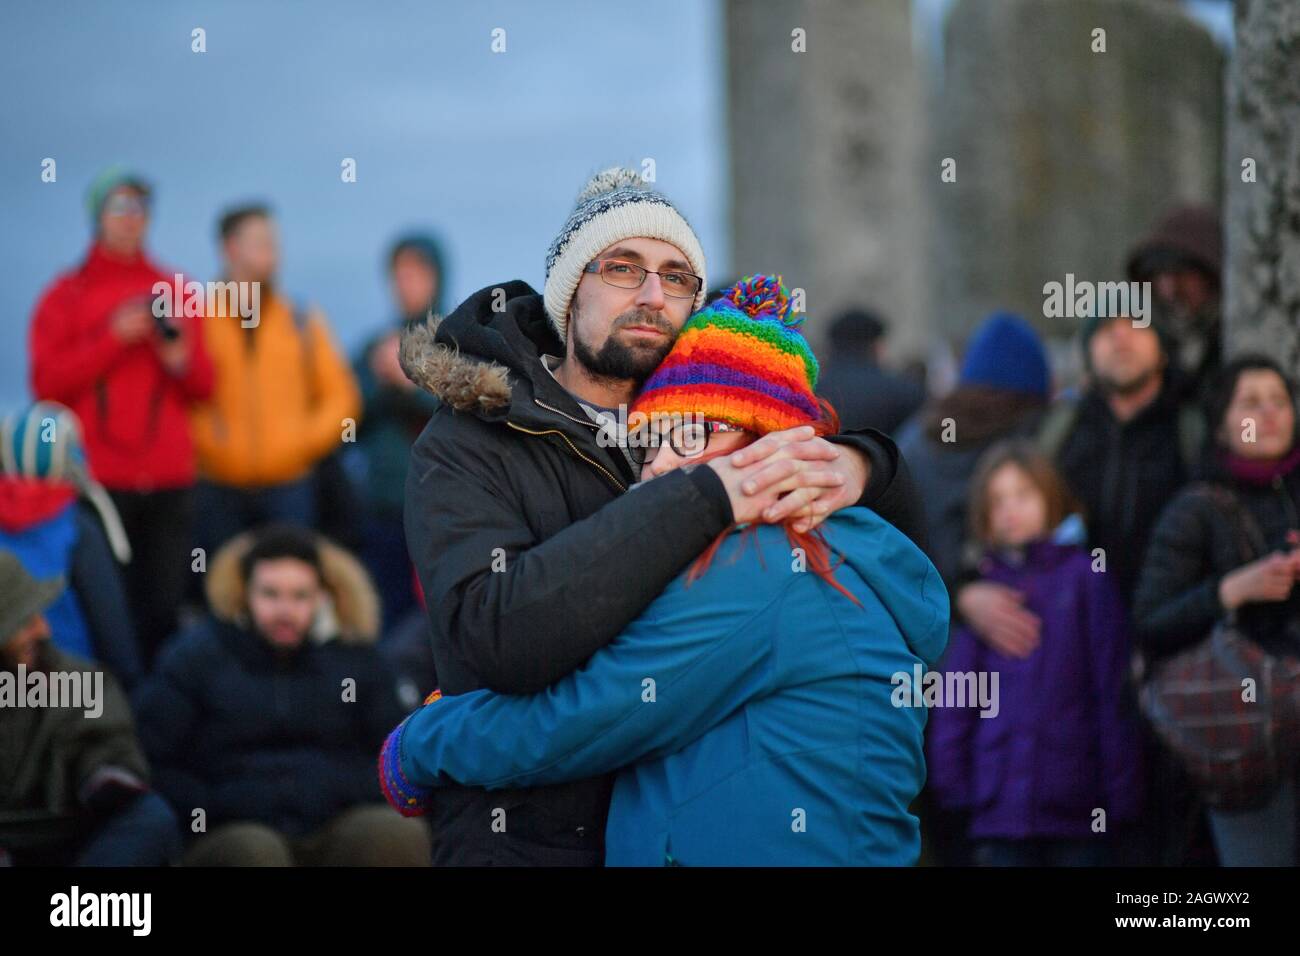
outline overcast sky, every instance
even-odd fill
[[[397,231],[428,226],[443,235],[450,252],[452,298],[508,278],[523,278],[541,289],[544,253],[588,175],[607,164],[655,159],[657,183],[682,207],[720,271],[725,271],[725,131],[716,3],[683,0],[641,5],[578,2],[558,21],[551,5],[531,2],[389,3],[381,7],[350,2],[96,2],[4,5],[0,18],[0,123],[4,229],[0,231],[0,406],[10,407],[26,397],[25,333],[33,306],[46,282],[83,256],[90,234],[82,198],[97,170],[116,160],[142,168],[157,186],[149,246],[158,262],[207,280],[217,269],[214,221],[221,207],[245,199],[270,199],[280,215],[284,250],[283,284],[295,297],[322,303],[346,344],[355,345],[390,314],[380,258]],[[40,182],[40,162],[56,158],[58,182]],[[357,183],[341,183],[340,161],[357,160]],[[207,53],[191,53],[191,29],[205,28]],[[491,52],[492,29],[505,28],[506,53]]]
[[[321,303],[347,346],[354,347],[390,314],[381,263],[384,248],[398,231],[425,226],[442,234],[450,253],[450,299],[505,279],[520,277],[540,288],[545,251],[587,175],[608,163],[655,160],[658,185],[678,203],[700,234],[714,277],[728,274],[724,56],[720,0],[668,0],[636,5],[580,0],[563,4],[497,0],[472,3],[394,2],[381,7],[337,0],[287,2],[111,0],[21,4],[0,5],[0,214],[0,408],[26,400],[26,328],[43,286],[83,256],[90,234],[82,198],[92,175],[112,161],[143,169],[157,187],[149,247],[159,263],[207,280],[217,272],[214,224],[219,210],[233,202],[265,198],[279,211],[284,247],[283,285],[296,299]],[[952,0],[915,0],[917,46],[937,53],[942,17]],[[1220,35],[1230,31],[1231,5],[1207,0],[1197,4]],[[340,161],[357,160],[357,183],[340,182]],[[58,182],[40,182],[41,161],[56,159]],[[191,30],[205,29],[207,53],[191,53]],[[506,53],[491,52],[492,30],[505,29]]]

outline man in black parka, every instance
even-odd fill
[[[667,352],[683,323],[705,295],[705,261],[699,242],[680,212],[632,171],[614,168],[593,177],[548,253],[544,296],[518,280],[479,290],[444,320],[410,328],[403,336],[400,361],[409,377],[441,400],[413,449],[406,490],[405,533],[426,601],[441,691],[453,695],[485,687],[504,693],[533,693],[574,670],[621,632],[685,566],[733,522],[781,521],[795,514],[814,525],[838,507],[869,505],[915,540],[922,534],[919,502],[898,451],[887,437],[871,430],[823,441],[806,428],[772,434],[734,455],[678,471],[625,494],[638,480],[635,451],[608,439],[620,411]],[[441,791],[430,818],[435,834],[435,865],[600,865],[612,777],[542,787],[491,791],[456,787]]]

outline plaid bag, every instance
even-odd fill
[[[1229,811],[1254,807],[1269,798],[1278,782],[1294,769],[1300,742],[1300,659],[1270,655],[1241,631],[1232,616],[1216,625],[1209,638],[1183,652],[1156,663],[1147,682],[1138,690],[1141,709],[1158,737],[1175,755],[1201,789],[1209,806]],[[1206,491],[1233,520],[1245,564],[1267,550],[1257,525],[1231,492],[1219,486],[1206,486]],[[1253,694],[1247,694],[1247,680],[1253,681]]]

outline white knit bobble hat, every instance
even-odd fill
[[[683,253],[693,272],[704,280],[691,308],[694,312],[702,306],[707,290],[706,262],[702,248],[692,228],[672,203],[660,193],[648,187],[640,175],[631,169],[613,166],[593,176],[577,197],[575,208],[547,251],[544,301],[547,312],[561,340],[565,339],[569,306],[585,267],[600,251],[621,240],[640,237],[662,240],[675,246]]]

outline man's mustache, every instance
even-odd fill
[[[672,325],[661,314],[640,311],[620,315],[615,321],[611,331],[617,331],[623,328],[636,325],[651,327],[663,332],[667,335],[672,336],[674,332]]]

